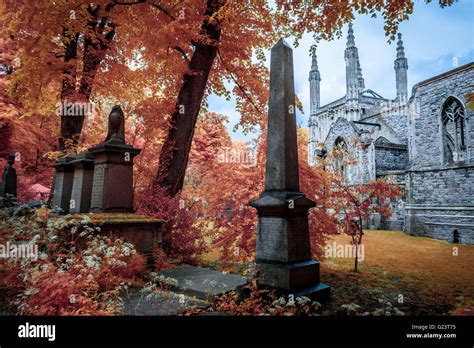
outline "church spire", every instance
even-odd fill
[[[357,68],[358,76],[358,86],[361,92],[362,91],[365,89],[365,84],[364,79],[362,73],[362,68],[361,68],[359,60],[358,61],[358,70]]]
[[[353,27],[352,23],[349,23],[349,26],[347,38],[347,46],[345,50],[346,74],[346,98],[349,100],[358,98],[358,94],[362,91],[364,83],[360,66],[359,58],[358,54],[358,50],[355,44],[355,39],[354,34]]]
[[[320,82],[321,80],[317,62],[317,56],[315,52],[312,57],[312,61],[311,70],[309,75],[310,89],[310,115],[312,115],[316,112],[320,105]]]
[[[355,45],[355,39],[353,29],[353,24],[351,23],[349,23],[349,26],[347,40],[347,48],[353,47],[357,47]]]
[[[320,72],[318,70],[317,55],[315,52],[312,56],[312,62],[311,69],[312,71],[316,71]]]
[[[401,101],[406,101],[408,94],[407,81],[407,77],[408,63],[405,57],[403,42],[401,33],[398,33],[397,51],[397,55],[394,63],[394,67],[396,75],[396,84],[397,98]]]
[[[397,59],[401,58],[405,58],[404,48],[402,38],[402,34],[400,33],[398,33],[397,51]]]

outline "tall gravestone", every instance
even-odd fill
[[[88,213],[90,209],[92,192],[92,187],[94,171],[94,157],[87,152],[78,154],[76,159],[70,162],[70,164],[74,169],[73,180],[71,192],[71,198],[69,208],[69,213]]]
[[[135,156],[139,154],[141,150],[125,143],[124,125],[125,121],[124,114],[120,106],[114,106],[109,116],[108,123],[108,134],[105,142],[88,150],[95,160],[90,208],[91,212],[119,212],[126,213],[133,212],[133,160]]]
[[[296,124],[292,50],[282,38],[271,51],[269,108],[268,115],[268,130],[266,160],[265,191],[261,193],[260,198],[249,204],[258,211],[258,224],[256,258],[257,274],[260,284],[266,287],[275,288],[281,292],[298,296],[308,296],[323,303],[330,299],[330,287],[320,282],[320,264],[312,259],[308,223],[308,210],[317,204],[300,192],[299,181]]]
[[[74,175],[74,165],[70,164],[76,159],[76,155],[72,154],[67,155],[62,157],[57,160],[54,166],[55,170],[55,176],[53,180],[53,190],[52,194],[51,205],[53,209],[59,209],[63,213],[68,213],[70,208],[71,202],[71,198]]]
[[[2,182],[0,188],[0,208],[13,206],[16,202],[17,194],[17,177],[15,168],[12,167],[15,161],[15,154],[7,154],[7,167],[5,167],[2,178]]]

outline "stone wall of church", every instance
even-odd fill
[[[417,111],[410,115],[410,127],[409,134],[411,142],[411,158],[414,169],[438,166],[442,165],[443,160],[442,155],[442,140],[440,124],[440,117],[443,104],[449,96],[455,96],[466,105],[467,103],[466,95],[472,91],[472,86],[474,83],[474,64],[471,64],[469,69],[465,69],[448,76],[423,83],[414,88],[415,91],[413,100],[418,106]],[[466,108],[468,137],[469,155],[470,159],[474,159],[474,111]]]
[[[406,147],[402,146],[388,145],[379,145],[375,144],[375,163],[377,172],[384,172],[394,170],[406,170],[408,163],[408,153]]]
[[[406,213],[405,206],[405,197],[401,197],[403,198],[398,198],[392,201],[390,205],[391,207],[392,215],[387,217],[381,217],[380,229],[387,230],[395,230],[399,231],[404,229],[405,217]]]
[[[325,142],[327,136],[331,128],[340,117],[345,117],[345,102],[344,97],[340,99],[335,101],[318,109],[317,113],[311,116],[311,117],[315,119],[315,126],[310,127],[310,131],[313,135],[313,139],[316,143],[320,143]]]
[[[347,170],[347,178],[350,183],[357,184],[365,183],[370,179],[369,170],[370,161],[369,158],[368,148],[360,148],[355,145],[359,137],[354,128],[346,118],[339,118],[336,122],[331,132],[327,137],[326,144],[328,151],[331,152],[338,137],[342,137],[346,144],[350,158],[357,162],[353,165],[349,166]]]
[[[458,206],[469,205],[474,206],[474,165],[445,168],[440,168],[431,170],[409,171],[407,174],[407,180],[410,184],[408,197],[410,204],[418,204],[438,206]]]
[[[402,113],[399,113],[397,109],[396,112],[392,112],[385,114],[384,112],[381,116],[381,117],[397,134],[402,140],[406,141],[408,137],[408,124],[407,115]]]
[[[412,115],[410,119],[410,136],[409,143],[411,168],[407,172],[406,180],[407,184],[407,200],[405,226],[406,231],[411,234],[431,237],[449,241],[453,241],[453,234],[459,234],[462,243],[474,243],[474,110],[465,109],[467,120],[466,143],[468,147],[468,157],[466,161],[448,165],[444,164],[442,151],[443,147],[443,139],[441,133],[441,108],[448,97],[455,96],[465,105],[467,104],[466,96],[474,84],[474,64],[470,64],[421,83],[415,87],[414,102],[419,103],[419,112]]]
[[[380,112],[370,116],[363,118],[362,121],[369,122],[377,123],[382,120],[395,131],[399,138],[404,142],[406,142],[408,138],[408,122],[407,111],[411,108],[408,106],[404,106],[400,107],[394,107],[387,111],[382,107]]]
[[[474,244],[474,207],[470,206],[459,207],[449,206],[436,206],[406,205],[405,230],[412,235],[422,236],[444,240],[449,242],[453,242],[456,234],[458,235],[461,243],[470,244]]]

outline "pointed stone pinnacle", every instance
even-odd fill
[[[318,69],[317,56],[316,52],[312,57],[312,61],[311,70],[317,71]]]
[[[353,27],[352,23],[349,23],[349,27],[347,39],[347,47],[355,47],[355,39],[354,34]]]
[[[397,58],[405,58],[404,49],[402,38],[402,34],[400,33],[398,33],[397,51]]]

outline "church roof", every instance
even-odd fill
[[[381,95],[370,89],[367,89],[362,92],[361,91],[361,95],[368,97],[371,97],[379,99],[387,99],[381,96]]]
[[[346,100],[346,96],[344,96],[331,102],[327,104],[320,107],[316,112],[318,114],[327,110],[344,104]]]
[[[346,100],[346,95],[342,97],[322,106],[317,109],[316,114],[319,114],[324,112],[330,109],[332,109],[345,104]],[[381,95],[370,89],[367,89],[360,93],[360,95],[367,98],[371,98],[381,100],[388,100],[388,99],[381,96]]]
[[[336,136],[343,135],[335,132],[341,122],[346,125],[343,127],[345,132],[349,133],[356,136],[360,136],[365,133],[372,134],[371,128],[377,130],[376,134],[385,134],[384,136],[389,139],[392,139],[391,143],[396,145],[405,146],[405,143],[390,125],[386,123],[383,119],[379,119],[375,122],[370,122],[362,120],[356,121],[350,121],[343,117],[339,117],[336,121],[330,128],[324,140],[326,144],[330,136],[334,134]]]
[[[434,76],[422,81],[417,83],[414,87],[419,87],[417,86],[425,85],[430,83],[450,76],[460,72],[464,70],[469,70],[474,68],[474,62],[469,62],[469,63],[447,71],[438,75]]]
[[[326,143],[329,137],[334,133],[334,129],[336,129],[340,123],[342,123],[350,125],[352,127],[343,127],[346,132],[352,133],[352,135],[356,136],[361,134],[361,131],[354,122],[350,121],[343,117],[339,117],[331,127],[326,136],[324,140],[324,143]],[[336,135],[340,135],[342,134],[338,134]]]

